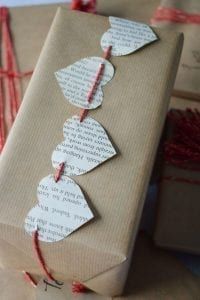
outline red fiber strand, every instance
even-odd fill
[[[94,82],[91,89],[88,94],[87,99],[88,102],[91,103],[93,98],[93,94],[95,94],[100,81],[100,78],[103,73],[103,72],[105,68],[105,67],[104,63],[101,63],[98,70],[94,80]]]
[[[200,24],[200,14],[194,14],[188,13],[182,10],[171,8],[167,7],[159,6],[155,12],[155,13],[152,19],[151,18],[151,23],[153,24],[160,21],[168,21],[176,23],[196,24]]]
[[[40,248],[38,236],[38,231],[36,230],[33,234],[33,244],[36,255],[38,259],[38,261],[42,271],[43,271],[44,275],[46,275],[49,280],[57,282],[56,281],[56,280],[49,271],[46,265],[42,252]],[[72,291],[75,293],[83,293],[86,291],[86,287],[82,284],[78,282],[73,282],[72,285]],[[33,278],[29,273],[25,272],[26,278],[30,281],[32,281],[32,284],[36,286],[37,285]]]
[[[0,48],[1,56],[1,60],[3,65],[0,69],[0,130],[0,151],[2,150],[5,143],[6,137],[6,128],[5,111],[4,113],[5,107],[5,103],[9,103],[9,116],[8,127],[11,127],[13,123],[19,108],[21,98],[20,83],[20,79],[33,74],[30,72],[20,73],[17,68],[16,58],[15,57],[14,48],[12,40],[10,31],[9,12],[6,7],[0,7],[0,16],[1,38],[1,50]]]
[[[65,165],[64,161],[63,163],[60,164],[58,170],[57,168],[56,172],[54,176],[55,182],[58,182],[59,181],[64,169]]]
[[[101,77],[103,74],[105,67],[104,63],[101,63],[98,69],[91,88],[87,96],[87,100],[90,104],[92,102],[94,94],[95,94],[101,79]],[[103,58],[107,59],[110,58],[111,54],[111,52],[112,46],[109,46],[105,51],[103,55]],[[87,109],[82,109],[80,113],[80,122],[82,122],[85,118],[87,115],[89,110]]]
[[[23,270],[24,279],[28,282],[34,287],[38,286],[37,285],[37,282],[35,280],[28,272],[24,271]]]
[[[39,264],[41,269],[48,279],[52,281],[56,281],[55,279],[50,272],[49,272],[44,259],[40,248],[38,236],[38,231],[36,230],[33,234],[33,245],[38,261]]]
[[[0,77],[0,153],[3,148],[5,141],[5,129],[4,112],[4,106],[3,89],[3,83]]]

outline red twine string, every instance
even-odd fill
[[[37,286],[37,282],[35,280],[28,272],[24,271],[23,270],[24,278],[27,282],[31,283],[32,286],[35,287]]]
[[[40,248],[38,236],[38,231],[36,230],[33,234],[33,246],[35,251],[36,257],[37,255],[38,262],[41,268],[41,269],[48,279],[52,281],[56,281],[55,279],[48,270]]]
[[[0,7],[0,14],[1,36],[1,60],[4,65],[0,69],[0,130],[0,151],[2,150],[5,143],[6,135],[6,128],[5,111],[4,113],[5,107],[6,99],[8,99],[9,107],[9,114],[10,114],[8,122],[8,127],[11,127],[13,123],[19,108],[21,100],[20,79],[33,73],[31,72],[20,73],[18,70],[14,50],[13,44],[10,31],[9,12],[6,7]]]
[[[90,104],[91,103],[94,95],[95,94],[99,84],[104,71],[105,67],[104,63],[101,63],[98,69],[91,88],[87,96],[87,100]],[[111,55],[112,46],[109,46],[105,51],[102,58],[109,59]],[[81,109],[80,116],[80,122],[82,122],[85,118],[87,115],[89,110],[87,109]]]
[[[200,14],[194,14],[188,13],[182,10],[167,7],[159,6],[155,12],[155,13],[152,19],[151,18],[151,23],[153,24],[160,21],[168,21],[176,23],[195,24],[200,24]]]
[[[63,163],[60,164],[58,170],[57,168],[56,172],[54,176],[55,182],[58,182],[59,181],[64,169],[65,165],[64,161]]]
[[[37,229],[34,233],[33,231],[33,247],[35,251],[36,256],[41,269],[45,276],[51,281],[57,282],[55,278],[53,276],[48,269],[44,258],[40,247],[38,235],[39,235]],[[75,293],[82,293],[86,292],[87,289],[86,288],[82,283],[73,281],[75,282],[72,283],[72,292]],[[27,281],[29,281],[35,288],[37,285],[37,284],[33,277],[28,272],[24,271],[23,272],[24,276]]]
[[[171,123],[173,127],[173,135],[164,145],[164,158],[167,163],[176,167],[193,171],[200,171],[200,112],[196,109],[186,109],[186,111],[177,110],[168,112],[168,119]],[[198,180],[189,179],[171,176],[167,176],[162,179],[167,180],[179,181],[192,184],[200,184],[200,181]]]

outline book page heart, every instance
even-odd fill
[[[135,22],[120,18],[109,16],[109,20],[111,27],[108,31],[104,33],[101,39],[101,46],[104,51],[110,46],[112,46],[112,56],[121,56],[129,54],[134,52],[140,48],[158,39],[153,31],[148,25],[141,23]]]
[[[83,174],[93,169],[102,163],[114,156],[116,152],[109,139],[104,129],[98,122],[91,118],[87,117],[80,123],[80,116],[74,116],[65,122],[63,130],[64,137],[64,141],[58,145],[52,155],[52,161],[53,167],[57,169],[61,163],[65,163],[64,167],[63,174],[68,176],[79,175]]]
[[[56,78],[62,90],[64,97],[72,104],[81,108],[88,109],[94,109],[101,105],[103,98],[103,94],[102,87],[111,80],[114,74],[114,68],[110,62],[103,58],[99,57],[87,57],[89,58],[84,58],[67,67],[56,72],[55,73]],[[87,98],[90,90],[96,77],[100,64],[104,64],[104,68],[98,84],[92,96],[92,101],[88,102]]]
[[[71,179],[67,177],[62,178],[56,183],[53,175],[49,175],[41,180],[37,190],[38,204],[30,210],[25,220],[25,231],[31,235],[37,228],[39,236],[38,235],[39,240],[47,242],[54,242],[62,240],[94,217],[79,186]]]

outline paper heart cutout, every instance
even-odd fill
[[[41,180],[38,186],[37,195],[39,203],[30,210],[25,220],[25,231],[31,235],[37,228],[39,235],[39,240],[47,242],[54,242],[62,240],[94,217],[79,186],[71,179],[67,177],[61,177],[59,181],[55,182],[53,175],[49,175]]]
[[[148,25],[120,18],[109,16],[109,20],[111,27],[108,31],[104,33],[101,39],[101,46],[104,51],[110,46],[112,46],[112,56],[121,56],[129,54],[134,52],[140,48],[158,39],[153,31]]]
[[[82,123],[79,116],[73,116],[65,122],[63,129],[63,133],[65,140],[57,146],[55,150],[52,155],[52,163],[54,168],[58,168],[61,163],[65,163],[64,171],[64,175],[70,176],[83,174],[93,169],[102,163],[114,156],[116,152],[109,139],[103,127],[96,121],[90,117],[85,118]]]
[[[94,109],[101,105],[103,98],[103,94],[102,87],[111,80],[114,74],[114,68],[112,64],[104,58],[98,57],[87,57],[89,58],[84,58],[65,68],[57,71],[55,74],[57,80],[61,88],[65,98],[72,104],[81,108],[88,109]],[[100,65],[100,64],[104,63],[105,67],[100,78],[100,81],[94,93],[93,94],[92,101],[88,102],[87,98],[93,84]]]

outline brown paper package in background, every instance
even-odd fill
[[[199,200],[200,186],[197,184],[192,184],[188,183],[163,180],[159,186],[157,214],[154,238],[156,245],[169,249],[182,251],[187,253],[200,254],[200,235],[199,237],[200,221],[199,215],[200,209],[200,204]],[[190,180],[199,180],[199,172],[196,172],[188,170],[184,170],[167,164],[163,162],[161,177],[170,176],[189,179]],[[189,107],[191,108],[200,110],[200,103],[191,101],[191,104],[187,101],[181,100],[183,101],[173,102],[172,108],[184,110]]]
[[[163,250],[156,248],[153,245],[151,240],[143,234],[140,234],[137,240],[132,262],[125,290],[125,295],[120,297],[112,297],[100,296],[94,293],[78,295],[66,298],[69,300],[125,300],[167,300],[171,299],[176,300],[195,300],[199,298],[200,292],[200,280],[189,272],[185,268],[175,257]],[[0,273],[0,280],[1,300],[36,300],[35,296],[36,290],[27,282],[25,282],[21,272],[6,270],[2,270]]]
[[[167,21],[153,21],[153,25],[162,28],[166,28],[173,31],[178,31],[184,33],[184,45],[180,63],[173,94],[182,97],[190,98],[196,100],[200,100],[200,24],[184,24]],[[200,14],[200,1],[196,0],[185,1],[177,0],[161,0],[160,6],[168,8],[178,9],[190,14]]]
[[[90,224],[82,228],[61,242],[49,244],[42,243],[42,249],[48,265],[54,272],[54,276],[59,279],[75,279],[82,282],[91,289],[101,294],[117,295],[122,293],[123,287],[127,272],[133,244],[135,239],[156,151],[168,106],[169,99],[177,69],[182,45],[182,35],[156,30],[160,40],[131,55],[111,59],[117,71],[111,83],[106,87],[103,107],[90,113],[92,116],[104,125],[119,150],[119,154],[116,158],[97,168],[84,176],[76,177],[76,181],[84,190],[99,216]],[[2,262],[4,266],[20,270],[24,269],[34,274],[40,274],[40,270],[34,258],[32,248],[32,240],[24,231],[24,220],[27,213],[37,202],[36,195],[36,188],[40,179],[54,171],[51,166],[51,154],[54,148],[62,139],[62,128],[65,120],[78,112],[77,108],[69,104],[64,98],[54,76],[55,71],[76,61],[81,58],[93,55],[103,55],[100,46],[100,39],[102,35],[109,27],[108,18],[77,12],[70,12],[63,8],[57,13],[23,102],[1,157],[0,178],[1,193],[0,214],[0,234],[3,245],[0,249],[0,256],[4,258]],[[9,253],[13,254],[12,258]]]

